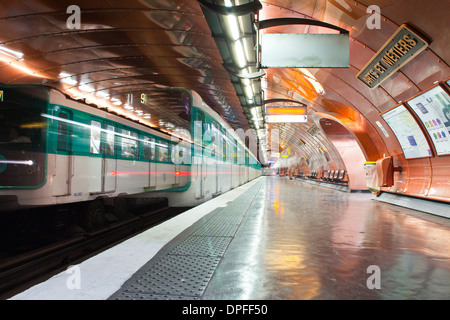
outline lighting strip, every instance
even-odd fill
[[[132,140],[143,142],[143,143],[156,145],[162,147],[166,147],[167,149],[167,145],[154,142],[147,140],[140,139],[133,136],[131,136],[102,128],[94,127],[96,130],[100,130],[100,131],[118,136]],[[47,114],[41,113],[42,117],[67,123],[90,129],[93,128],[91,125],[84,124],[76,121],[70,120],[63,118]]]

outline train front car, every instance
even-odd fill
[[[17,209],[19,202],[19,194],[27,205],[40,201],[36,191],[46,183],[46,161],[47,143],[46,145],[47,123],[41,115],[47,111],[48,105],[48,91],[41,87],[0,87],[0,211]]]
[[[216,113],[205,104],[197,93],[182,89],[154,89],[115,97],[114,101],[122,101],[121,107],[116,107],[111,102],[106,106],[89,105],[79,100],[72,99],[55,89],[39,86],[0,86],[0,212],[39,207],[46,209],[45,214],[51,215],[49,208],[67,212],[68,221],[77,221],[84,229],[94,229],[103,225],[105,212],[109,212],[120,219],[128,209],[151,204],[164,198],[170,206],[194,206],[247,182],[260,175],[260,165],[250,150],[254,139],[249,132],[236,132]],[[34,211],[30,213],[38,219]]]

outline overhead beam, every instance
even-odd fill
[[[299,104],[305,107],[307,107],[307,105],[303,103],[296,100],[290,99],[284,99],[281,98],[277,99],[273,99],[263,100],[263,104],[265,105],[270,103],[283,102],[294,103]]]
[[[313,25],[327,28],[336,30],[343,34],[349,34],[349,31],[340,27],[321,21],[311,19],[299,18],[274,18],[272,19],[268,19],[256,22],[255,25],[257,30],[265,29],[271,27],[287,25],[293,25],[297,24],[302,25]]]

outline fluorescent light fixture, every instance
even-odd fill
[[[249,85],[245,87],[246,96],[249,98],[253,98],[253,91],[251,85]]]
[[[109,93],[107,93],[103,91],[99,91],[94,94],[98,97],[109,99],[110,96]]]
[[[95,90],[92,86],[84,84],[83,84],[79,86],[78,89],[84,92],[91,92]]]
[[[10,57],[17,59],[22,59],[24,55],[23,53],[18,51],[12,50],[3,46],[1,46],[0,49],[0,53],[4,54]]]
[[[237,17],[232,15],[228,15],[227,17],[226,15],[226,20],[227,20],[230,33],[229,33],[232,40],[235,41],[239,39],[240,37],[240,30],[238,22]]]
[[[234,46],[235,58],[237,59],[238,67],[240,68],[244,68],[246,64],[246,59],[244,50],[242,45],[242,41],[240,40],[238,40],[234,42]]]
[[[251,55],[252,52],[254,52],[254,48],[252,47],[250,47],[249,42],[245,37],[243,40],[242,38],[242,41],[244,45],[244,49],[246,54],[250,54]],[[250,57],[252,56],[247,56],[246,55],[247,60],[252,58]]]
[[[59,80],[60,78],[61,82],[72,86],[76,86],[78,84],[77,80],[74,80],[70,78],[74,75],[63,72],[62,71],[59,75]]]
[[[118,106],[122,105],[122,103],[120,99],[116,98],[112,98],[111,101],[113,101],[112,104],[114,105],[118,105]]]

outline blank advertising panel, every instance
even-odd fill
[[[349,34],[267,34],[263,33],[261,37],[261,68],[268,68],[302,67],[309,68],[348,68],[350,63],[349,42]]]
[[[400,105],[382,114],[383,119],[386,121],[396,136],[402,148],[406,159],[428,157],[432,157],[432,152],[425,136],[421,128],[412,115],[404,105]]]
[[[434,145],[437,155],[450,155],[450,98],[446,91],[441,86],[436,86],[407,101],[407,103],[423,124],[427,131]]]

